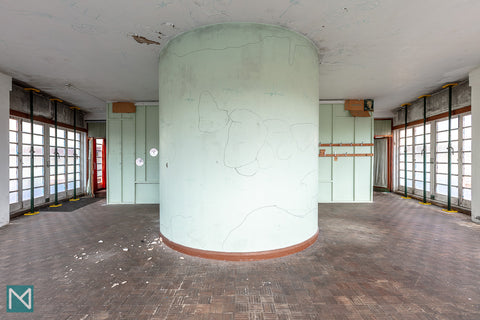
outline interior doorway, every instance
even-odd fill
[[[106,123],[103,121],[88,122],[88,172],[87,193],[93,197],[106,197],[107,177],[106,167],[107,157],[106,146],[107,148],[106,139]]]
[[[392,179],[391,175],[392,161],[392,137],[389,136],[385,137],[375,137],[374,142],[374,168],[373,172],[374,184],[374,190],[379,191],[390,192],[392,188]]]

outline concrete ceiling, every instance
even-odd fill
[[[140,1],[112,0],[63,0],[35,1],[2,0],[0,6],[0,71],[58,97],[72,102],[91,114],[90,118],[102,117],[106,101],[158,101],[157,58],[161,49],[173,36],[199,26],[224,22],[256,22],[280,25],[304,34],[317,45],[321,59],[319,69],[321,82],[320,99],[375,98],[375,116],[389,116],[392,109],[423,94],[435,91],[446,82],[465,79],[470,71],[480,64],[480,0],[403,0],[374,1],[370,0],[145,0]]]

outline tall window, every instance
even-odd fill
[[[461,169],[462,179],[462,183],[461,185],[462,189],[461,198],[462,196],[461,205],[469,208],[471,205],[471,191],[472,169],[472,154],[471,150],[472,146],[472,119],[471,115],[464,115],[462,118],[462,154],[461,158],[462,164]]]
[[[423,123],[421,126],[413,127],[415,136],[414,141],[415,146],[414,151],[414,173],[415,179],[414,183],[415,187],[415,193],[423,196],[424,178],[424,153],[426,153],[426,174],[425,172],[426,190],[428,194],[430,191],[430,157],[431,159],[430,150],[430,137],[431,139],[430,130],[430,124],[425,125],[425,133]],[[424,148],[424,138],[425,140],[425,151]]]
[[[471,198],[471,114],[466,114],[458,116],[453,116],[451,122],[451,148],[448,150],[448,119],[442,119],[430,122],[426,124],[425,132],[422,124],[408,128],[406,141],[407,163],[404,163],[405,141],[405,132],[403,128],[396,130],[395,135],[397,150],[397,190],[403,193],[405,184],[404,173],[405,164],[407,168],[407,185],[409,193],[423,196],[424,165],[423,160],[424,153],[426,153],[426,171],[425,175],[427,198],[446,202],[448,194],[448,158],[449,152],[451,159],[451,200],[454,205],[470,208]],[[425,150],[423,145],[424,139],[426,143]]]
[[[19,121],[16,119],[10,119],[9,124],[9,162],[9,200],[10,204],[13,205],[19,202],[19,152]],[[18,209],[19,205],[14,209]]]
[[[9,152],[10,156],[9,166],[10,190],[10,211],[16,211],[30,206],[31,192],[33,188],[35,205],[52,201],[55,193],[55,146],[57,146],[58,158],[57,176],[58,182],[58,193],[59,199],[70,197],[73,193],[74,179],[74,157],[77,156],[77,190],[83,193],[82,171],[82,160],[81,156],[85,139],[85,133],[77,133],[75,138],[73,131],[59,126],[57,132],[57,145],[55,145],[55,130],[52,125],[34,121],[32,133],[30,120],[10,117],[10,132],[9,136],[10,144]],[[31,154],[33,150],[33,187],[31,184]],[[74,139],[76,139],[76,149],[74,149]]]

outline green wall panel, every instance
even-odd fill
[[[152,147],[158,149],[159,123],[158,106],[137,106],[136,113],[123,114],[117,113],[112,113],[112,106],[108,103],[107,132],[107,199],[109,204],[120,203],[124,204],[143,203],[158,203],[159,192],[158,185],[159,178],[158,171],[158,156],[151,156],[149,152]],[[138,157],[144,160],[144,166],[138,166],[134,163]]]
[[[135,119],[129,119],[127,120],[122,120],[122,203],[135,203],[135,187],[134,183],[135,179]]]
[[[372,173],[373,157],[338,157],[336,162],[332,156],[331,157],[319,158],[319,191],[318,202],[371,202],[373,198]],[[320,105],[320,118],[319,135],[321,143],[373,143],[373,119],[370,117],[352,117],[349,112],[344,110],[344,104],[334,104],[332,105]],[[367,146],[362,147],[319,147],[325,149],[327,154],[332,154],[373,153],[373,147]]]
[[[109,203],[122,203],[122,178],[121,174],[122,168],[122,143],[121,139],[122,125],[122,121],[119,119],[109,119],[107,127],[107,195]]]
[[[151,204],[158,203],[159,185],[158,183],[137,183],[136,186],[136,203],[139,204]]]

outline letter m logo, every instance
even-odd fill
[[[33,312],[33,286],[7,286],[7,312]]]

